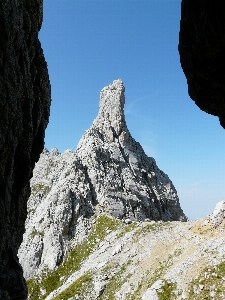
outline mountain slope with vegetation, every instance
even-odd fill
[[[106,215],[93,216],[91,221],[93,226],[88,237],[68,253],[62,264],[53,271],[46,271],[28,280],[29,299],[62,299],[66,300],[79,299],[158,299],[225,299],[225,240],[224,236],[225,226],[225,220],[216,228],[213,227],[211,217],[189,222],[137,222],[127,223]]]

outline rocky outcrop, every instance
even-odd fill
[[[211,222],[213,227],[216,228],[221,225],[225,218],[225,201],[221,201],[217,203],[215,208],[212,213],[208,216],[206,223],[207,223]]]
[[[56,148],[49,152],[45,149],[34,169],[34,175],[31,181],[31,196],[28,202],[28,218],[26,222],[26,232],[18,254],[25,273],[25,277],[29,278],[45,269],[53,270],[61,264],[66,253],[86,238],[93,225],[93,216],[104,213],[127,222],[151,220],[158,221],[186,221],[186,217],[181,208],[176,190],[167,175],[158,168],[154,159],[147,156],[144,152],[140,144],[133,139],[126,125],[123,107],[125,102],[123,82],[119,78],[101,91],[99,112],[91,127],[85,132],[78,145],[75,153],[69,149],[60,155]]]
[[[2,0],[0,4],[0,90],[1,97],[0,104],[0,235],[1,239],[0,246],[0,299],[26,299],[27,290],[21,266],[18,261],[17,254],[25,228],[25,222],[27,211],[27,201],[30,194],[30,188],[29,183],[34,165],[43,149],[44,141],[44,132],[48,122],[50,102],[50,86],[46,64],[38,37],[38,32],[41,28],[43,0],[18,1],[12,0]]]
[[[181,65],[187,79],[189,95],[202,110],[208,113],[219,117],[220,123],[223,128],[225,128],[225,88],[224,84],[225,78],[224,72],[225,64],[225,58],[224,54],[225,50],[225,40],[224,35],[225,21],[221,1],[214,2],[202,0],[196,1],[182,0],[181,11],[180,31],[179,38],[179,49]]]

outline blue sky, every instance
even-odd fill
[[[79,140],[86,129],[90,127],[98,112],[99,96],[101,89],[116,79],[121,78],[125,86],[125,114],[128,127],[132,135],[143,147],[147,155],[152,156],[156,159],[158,167],[167,173],[177,190],[184,213],[191,219],[201,218],[211,213],[218,201],[225,200],[225,131],[219,124],[218,118],[202,112],[188,96],[186,79],[181,68],[178,50],[178,40],[180,16],[180,1],[175,0],[44,0],[44,22],[39,35],[48,65],[52,91],[52,101],[50,122],[46,131],[45,145],[49,150],[56,146],[61,152],[69,148],[75,150]]]

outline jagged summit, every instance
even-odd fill
[[[91,127],[85,132],[79,143],[75,152],[68,150],[59,155],[56,147],[49,152],[44,150],[39,161],[36,165],[31,183],[31,194],[28,204],[28,218],[26,222],[26,232],[19,252],[19,256],[24,269],[24,273],[27,278],[46,268],[53,269],[62,262],[65,254],[76,244],[82,241],[88,234],[92,226],[92,217],[103,213],[121,219],[139,222],[147,219],[158,221],[186,221],[187,219],[180,206],[177,192],[168,176],[158,168],[154,159],[147,156],[140,144],[133,139],[126,125],[123,108],[125,103],[124,88],[122,81],[118,79],[101,91],[99,112]]]
[[[118,79],[108,86],[102,89],[100,96],[100,106],[98,115],[89,130],[86,131],[78,144],[76,151],[77,156],[81,159],[82,163],[86,166],[96,193],[96,201],[103,207],[102,209],[119,218],[128,217],[134,220],[142,221],[146,218],[157,220],[187,220],[180,207],[176,190],[166,174],[159,170],[154,159],[147,156],[140,144],[133,139],[126,125],[123,107],[125,103],[124,88],[122,80]]]

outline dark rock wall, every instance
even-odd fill
[[[225,41],[225,28],[224,1],[216,1],[200,0],[196,1],[186,0],[182,0],[181,9],[181,16],[179,40],[179,49],[181,65],[185,74],[187,79],[189,95],[202,110],[208,113],[219,117],[220,123],[223,128],[225,128]]]
[[[41,28],[42,20],[43,0],[0,0],[0,7],[0,299],[26,299],[27,291],[26,285],[17,256],[17,252],[22,239],[27,211],[26,206],[27,200],[30,194],[29,179],[31,178],[34,165],[43,149],[44,143],[44,133],[49,119],[50,97],[50,86],[47,67],[38,37],[38,32]]]

